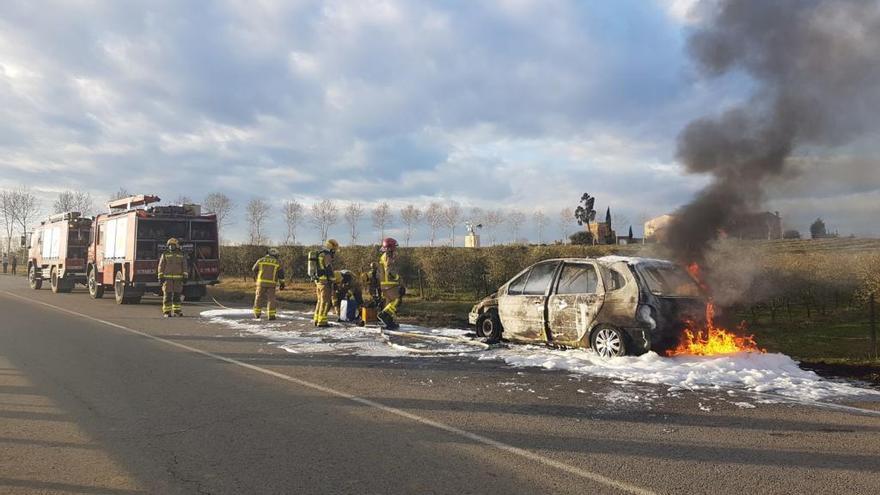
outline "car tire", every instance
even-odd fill
[[[591,333],[590,340],[590,346],[600,357],[607,358],[624,356],[627,352],[626,335],[620,330],[610,326],[599,326]]]
[[[478,336],[486,339],[486,343],[493,344],[500,342],[503,328],[500,319],[496,310],[488,310],[479,317],[476,324],[476,332]]]
[[[37,290],[41,289],[42,285],[42,278],[36,274],[36,268],[34,265],[30,265],[28,272],[28,279],[29,285],[33,290]]]

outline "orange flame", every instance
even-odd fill
[[[724,328],[715,326],[714,321],[715,304],[710,301],[706,307],[706,327],[702,329],[695,329],[696,325],[692,322],[688,322],[688,326],[684,331],[682,342],[674,349],[668,351],[668,356],[684,355],[682,354],[703,356],[743,352],[750,352],[765,353],[766,351],[758,346],[752,335],[742,337],[732,333]],[[741,332],[745,330],[744,322],[739,328]]]
[[[743,352],[752,352],[765,353],[766,351],[758,346],[752,335],[742,337],[714,324],[715,309],[714,302],[710,299],[707,303],[705,312],[706,318],[705,328],[698,328],[697,324],[691,321],[687,322],[687,327],[684,331],[681,343],[674,349],[667,352],[668,356],[684,355],[698,355],[702,356]],[[702,280],[700,266],[696,263],[692,263],[687,266],[687,271],[702,288],[708,292],[708,288]],[[745,321],[738,327],[739,333],[745,333]]]

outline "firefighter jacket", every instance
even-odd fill
[[[318,257],[317,264],[316,281],[321,282],[332,281],[334,278],[334,272],[332,264],[333,262],[333,252],[325,249],[318,252],[317,259]]]
[[[278,259],[270,255],[266,255],[255,262],[252,269],[256,276],[256,282],[259,287],[275,287],[279,284],[283,285],[285,282],[285,276],[284,271]]]
[[[388,288],[397,287],[401,285],[399,273],[396,264],[396,257],[387,255],[389,253],[383,253],[380,258],[379,263],[379,279],[380,285],[383,290]]]
[[[161,255],[158,265],[157,274],[159,279],[173,280],[182,282],[188,276],[185,255],[178,250],[173,251],[169,250]]]

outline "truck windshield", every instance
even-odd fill
[[[701,292],[698,285],[695,282],[685,271],[678,267],[671,265],[637,265],[638,270],[643,277],[650,291],[654,294],[659,296],[678,297],[701,297]]]

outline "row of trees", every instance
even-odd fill
[[[332,229],[342,221],[350,245],[358,245],[363,240],[361,228],[364,221],[370,219],[376,241],[383,239],[389,230],[396,227],[401,228],[404,246],[410,245],[417,230],[421,227],[427,228],[429,246],[439,244],[443,231],[448,232],[449,245],[455,246],[456,229],[467,222],[484,230],[491,245],[495,245],[499,238],[500,228],[506,227],[513,241],[517,241],[526,222],[530,219],[538,232],[538,243],[544,243],[551,224],[551,218],[541,209],[534,210],[530,216],[520,210],[484,209],[476,207],[466,209],[454,201],[445,203],[433,202],[422,208],[412,204],[408,204],[398,209],[383,201],[372,207],[356,202],[341,203],[328,199],[306,205],[296,200],[285,200],[278,210],[287,226],[283,244],[297,244],[297,232],[306,225],[314,228],[322,242],[328,238]],[[245,218],[249,231],[248,244],[266,244],[269,239],[267,225],[273,213],[273,206],[263,199],[253,199],[245,205]],[[218,222],[223,228],[235,206],[223,193],[215,193],[208,196],[203,203],[206,209],[218,215]],[[569,208],[559,211],[557,219],[559,235],[556,239],[564,239],[575,222],[574,212]]]
[[[21,188],[10,190],[0,190],[0,224],[4,236],[3,251],[10,252],[19,247],[17,242],[13,247],[13,240],[17,233],[25,233],[36,218],[40,211],[40,205],[36,196],[27,188]]]
[[[306,227],[312,228],[322,242],[331,236],[331,231],[341,223],[345,228],[345,237],[350,245],[370,244],[387,236],[389,230],[396,229],[404,246],[410,246],[420,228],[426,232],[428,245],[455,245],[456,234],[466,222],[482,229],[485,244],[496,245],[502,237],[515,243],[522,242],[521,233],[530,221],[540,243],[565,240],[578,219],[571,208],[562,208],[555,220],[541,208],[528,213],[518,210],[467,208],[453,201],[443,203],[435,201],[421,207],[410,203],[397,209],[384,201],[372,206],[357,202],[342,202],[326,199],[307,205],[295,200],[288,200],[279,205],[274,205],[262,199],[253,199],[244,205],[244,219],[248,228],[247,243],[256,245],[267,244],[272,236],[269,231],[271,220],[280,214],[286,230],[281,238],[285,245],[298,244],[298,234]],[[15,233],[25,233],[43,210],[36,196],[26,188],[3,191],[0,200],[0,221],[4,227],[6,250],[10,250]],[[53,213],[80,211],[84,216],[96,213],[96,202],[90,193],[81,191],[62,191],[50,206]],[[204,197],[201,203],[205,211],[216,214],[221,235],[233,221],[238,205],[224,193],[214,192]],[[364,242],[363,223],[371,219],[372,229],[369,242]],[[115,199],[132,195],[124,188],[120,188],[107,199]],[[192,198],[181,196],[174,201],[178,203],[193,203]],[[558,235],[549,234],[555,225]]]

